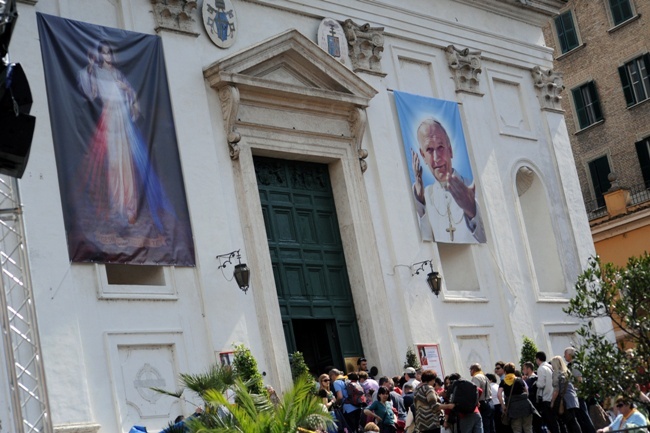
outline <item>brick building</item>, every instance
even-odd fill
[[[546,42],[555,49],[555,69],[563,73],[566,90],[562,101],[582,191],[591,220],[604,215],[604,193],[610,189],[609,173],[616,173],[619,186],[631,189],[633,197],[650,185],[650,128],[648,121],[650,114],[650,79],[648,74],[650,42],[650,28],[646,14],[650,13],[650,2],[635,0],[574,0],[568,2],[562,13],[545,28]]]

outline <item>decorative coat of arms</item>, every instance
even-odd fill
[[[347,66],[351,68],[348,51],[348,43],[343,28],[338,22],[331,18],[324,18],[319,26],[318,33],[318,45],[336,59]]]
[[[230,0],[205,0],[203,4],[202,13],[203,22],[208,35],[214,44],[221,48],[229,48],[234,42],[237,30],[237,25],[235,12]]]

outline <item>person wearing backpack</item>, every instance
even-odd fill
[[[367,398],[364,390],[361,384],[358,380],[359,377],[357,373],[348,373],[348,380],[345,382],[348,396],[344,403],[348,403],[356,407],[361,409],[365,408],[368,404]]]
[[[479,400],[483,390],[470,381],[461,378],[453,382],[450,388],[450,403],[453,412],[457,414],[458,418],[456,422],[456,433],[483,433],[483,424],[481,415],[479,409]]]
[[[336,410],[337,418],[339,426],[339,433],[342,433],[347,428],[348,433],[356,433],[358,430],[362,413],[362,409],[349,403],[350,402],[346,380],[341,371],[337,369],[332,369],[329,373],[334,394],[336,398],[336,405],[338,406]],[[355,379],[358,379],[355,373]],[[352,373],[347,377],[349,378]]]
[[[330,371],[330,378],[334,384],[333,387],[337,405],[341,406],[339,412],[343,417],[337,416],[339,420],[339,432],[343,432],[347,426],[348,433],[355,433],[359,430],[359,426],[361,419],[362,410],[361,406],[355,406],[352,402],[360,402],[361,398],[353,393],[347,391],[349,390],[356,389],[355,383],[361,390],[361,394],[363,394],[363,389],[358,381],[359,377],[356,373],[349,373],[347,382],[340,371],[335,368]],[[352,381],[353,385],[349,388],[348,387]],[[362,399],[365,401],[365,394]]]

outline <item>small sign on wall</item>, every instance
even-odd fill
[[[225,352],[219,352],[219,361],[222,366],[229,365],[227,366],[232,366],[232,364],[234,360],[234,351],[229,351]]]
[[[429,369],[435,371],[439,377],[444,378],[444,371],[440,354],[439,345],[437,344],[419,344],[417,346],[420,363],[423,371]]]

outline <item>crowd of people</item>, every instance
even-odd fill
[[[334,367],[318,378],[318,393],[326,410],[330,412],[336,423],[328,433],[354,433],[367,431],[385,433],[520,433],[609,433],[622,431],[648,433],[647,410],[650,406],[650,396],[640,391],[641,411],[633,400],[622,396],[607,398],[608,403],[601,405],[603,396],[594,396],[586,401],[578,396],[577,385],[582,379],[582,375],[574,360],[575,350],[569,346],[562,356],[555,356],[549,360],[544,352],[537,352],[535,363],[525,362],[520,372],[512,362],[496,361],[493,373],[485,373],[480,364],[474,363],[469,368],[468,375],[464,377],[457,373],[441,378],[432,370],[406,368],[401,376],[376,378],[368,372],[366,358],[359,359],[356,371],[346,375]]]

